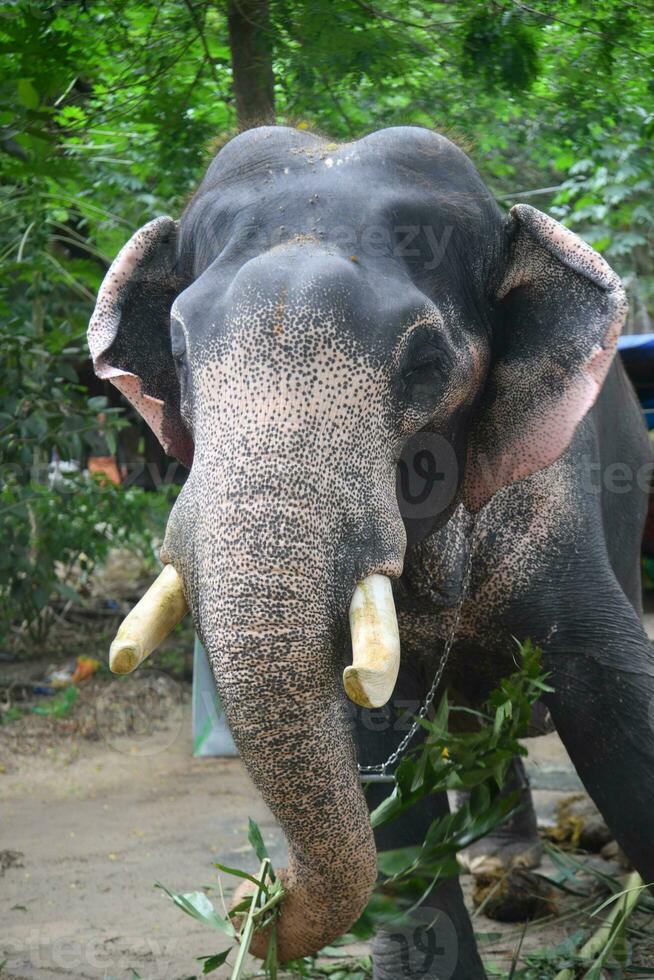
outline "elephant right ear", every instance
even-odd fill
[[[170,311],[175,298],[189,284],[179,275],[177,253],[178,223],[163,215],[151,221],[136,232],[121,250],[108,271],[100,288],[88,331],[88,343],[97,377],[110,380],[136,408],[154,432],[167,453],[176,457],[189,468],[193,457],[193,442],[180,415],[180,389],[171,349],[170,328]]]
[[[499,490],[550,466],[565,453],[579,424],[594,403],[610,367],[627,310],[626,297],[618,276],[597,252],[554,219],[523,203],[511,209],[507,222],[505,267],[494,297],[500,319],[494,331],[491,368],[470,435],[463,499],[471,510],[478,510]]]

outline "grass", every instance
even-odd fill
[[[562,915],[543,917],[501,937],[503,944],[515,944],[514,962],[508,972],[502,967],[485,964],[489,976],[510,980],[597,980],[609,974],[612,980],[625,980],[638,977],[654,977],[654,966],[637,963],[640,952],[653,964],[654,936],[651,930],[642,930],[642,919],[649,921],[654,910],[654,900],[633,872],[626,881],[586,863],[577,856],[548,845],[547,851],[556,868],[555,875],[545,876],[546,880],[576,902],[576,907]],[[546,943],[541,947],[528,949],[534,936],[547,930],[554,923],[560,926],[567,924],[571,932],[556,944]],[[588,885],[594,881],[595,887],[610,893],[608,898],[589,897]],[[477,937],[483,956],[486,944]],[[609,966],[611,974],[603,972]]]

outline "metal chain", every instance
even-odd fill
[[[434,699],[453,646],[460,621],[462,609],[467,593],[471,577],[473,544],[475,526],[474,518],[468,541],[469,545],[467,558],[462,581],[460,597],[456,607],[451,627],[444,646],[443,653],[431,686],[412,726],[391,755],[382,763],[370,766],[358,766],[360,776],[363,782],[394,782],[394,775],[388,773],[389,768],[399,761],[421,726],[421,721],[425,719]]]

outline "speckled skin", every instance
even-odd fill
[[[350,655],[346,613],[356,581],[376,571],[394,578],[403,652],[398,691],[419,700],[429,686],[458,599],[467,552],[472,548],[472,580],[446,681],[462,700],[476,704],[510,665],[515,636],[542,642],[556,691],[547,702],[577,768],[621,843],[648,881],[654,878],[652,697],[654,666],[637,614],[638,546],[646,495],[636,486],[626,493],[593,492],[586,479],[589,465],[648,464],[649,450],[632,393],[618,365],[611,368],[599,402],[591,408],[609,368],[625,309],[620,282],[598,255],[551,219],[522,204],[505,221],[467,157],[444,137],[414,128],[389,129],[343,146],[282,127],[248,131],[221,149],[178,225],[168,218],[147,226],[122,251],[101,290],[89,337],[97,369],[118,383],[132,377],[136,402],[148,398],[148,419],[170,450],[194,465],[170,518],[163,556],[177,567],[244,762],[287,835],[291,854],[278,939],[283,959],[313,951],[347,928],[364,906],[375,879],[375,846],[356,770],[354,729],[361,762],[380,762],[402,735],[387,727],[382,738],[360,714],[353,725],[339,677]],[[457,887],[449,886],[438,900],[453,921],[459,947],[449,976],[462,980],[483,976]],[[398,961],[381,937],[376,976],[396,979]]]

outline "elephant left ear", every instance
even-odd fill
[[[497,490],[549,466],[565,452],[580,422],[595,401],[610,366],[627,312],[627,300],[619,278],[599,254],[557,221],[525,204],[513,206],[507,220],[507,262],[495,297],[500,319],[494,335],[490,373],[470,438],[463,499],[472,511],[481,508]]]
[[[180,389],[171,349],[170,312],[175,298],[188,285],[179,274],[177,257],[178,223],[168,216],[161,216],[138,229],[123,247],[109,269],[100,288],[88,331],[88,343],[96,374],[101,378],[110,380],[136,408],[154,432],[166,451],[190,467],[193,456],[193,442],[180,415]]]

